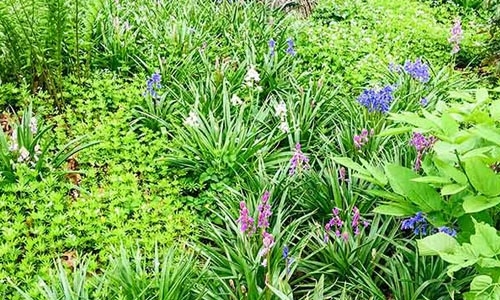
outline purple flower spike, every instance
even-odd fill
[[[254,230],[254,219],[249,216],[249,212],[245,202],[241,200],[240,205],[240,214],[239,218],[236,222],[240,223],[240,228],[241,232],[246,233],[250,235],[253,234]]]
[[[450,32],[450,37],[448,40],[452,46],[452,50],[451,53],[454,54],[458,53],[460,50],[460,43],[463,38],[463,32],[460,18],[456,18],[454,24]]]
[[[301,168],[305,170],[309,168],[309,159],[301,150],[301,145],[297,142],[294,153],[290,161],[290,164],[289,175],[292,176],[295,174],[297,169],[301,170]]]
[[[424,153],[430,150],[437,140],[435,137],[431,136],[427,138],[422,134],[417,132],[415,132],[410,142],[411,145],[414,146],[417,151],[417,156],[416,160],[414,164],[414,169],[415,171],[419,171],[421,169],[421,165]]]
[[[269,218],[272,214],[271,210],[271,206],[268,204],[269,196],[270,198],[270,194],[267,190],[263,195],[261,200],[261,204],[258,207],[258,212],[259,210],[258,217],[258,228],[260,228],[264,229],[268,227],[269,227]]]

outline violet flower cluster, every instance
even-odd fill
[[[254,223],[254,219],[250,216],[249,211],[244,201],[240,201],[240,215],[238,219],[237,220],[238,223],[240,223],[240,231],[249,235],[253,234],[255,232]]]
[[[417,132],[415,132],[410,142],[411,145],[414,146],[417,151],[417,157],[414,164],[414,169],[415,171],[419,171],[421,169],[423,154],[429,150],[430,150],[437,140],[434,136],[431,136],[427,138],[422,134]]]
[[[269,253],[275,242],[272,234],[267,232],[267,228],[268,228],[270,224],[269,219],[272,214],[271,210],[271,206],[269,203],[270,193],[266,190],[261,198],[261,202],[258,207],[258,216],[257,225],[255,228],[255,221],[250,215],[249,211],[244,201],[240,202],[240,213],[239,217],[236,222],[240,224],[240,231],[250,236],[254,234],[257,228],[262,228],[262,244],[263,246],[259,253],[260,256],[265,257]],[[264,258],[262,265],[265,266],[267,265],[267,258]]]
[[[357,149],[361,149],[365,144],[369,142],[369,137],[373,136],[374,134],[374,129],[372,129],[369,131],[366,129],[362,129],[361,134],[357,135],[354,136],[353,139],[354,144]]]
[[[452,46],[452,50],[451,53],[454,54],[458,53],[460,50],[460,43],[463,38],[463,32],[460,18],[456,18],[458,19],[455,19],[454,25],[451,29],[450,33],[450,37],[448,40]]]
[[[378,112],[385,113],[389,112],[390,106],[394,98],[393,96],[394,88],[393,86],[389,85],[381,89],[365,89],[357,99],[360,104],[366,107],[369,112]]]
[[[309,159],[301,150],[301,144],[297,142],[294,153],[290,161],[290,164],[289,175],[292,176],[297,172],[297,169],[300,170],[304,169],[305,170],[309,168]]]
[[[324,243],[329,241],[330,232],[334,231],[335,236],[341,238],[345,241],[347,241],[349,237],[349,233],[346,231],[342,232],[342,228],[344,227],[344,221],[340,218],[339,213],[339,209],[335,207],[332,211],[333,216],[325,226]],[[359,209],[355,206],[352,211],[351,228],[355,236],[361,235],[361,229],[369,226],[369,222],[365,220],[362,220]]]
[[[423,83],[427,83],[430,79],[430,72],[429,67],[426,63],[422,62],[421,58],[418,58],[413,62],[409,60],[406,61],[403,67],[405,72],[410,75],[413,79],[417,80]]]

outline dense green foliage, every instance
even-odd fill
[[[53,0],[18,1],[7,0],[0,3],[0,230],[0,297],[7,299],[462,299],[499,299],[500,119],[497,80],[490,71],[498,20],[494,1],[485,6],[479,1],[322,0],[307,17],[298,13],[310,10],[290,5],[287,12],[263,1]]]

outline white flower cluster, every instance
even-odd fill
[[[285,103],[282,99],[282,101],[275,105],[275,116],[280,118],[281,122],[279,128],[283,133],[289,133],[290,130],[288,124],[286,117],[287,112],[287,108]]]
[[[200,120],[196,112],[192,111],[188,114],[190,115],[184,120],[184,125],[186,125],[192,127],[199,127],[200,123]]]

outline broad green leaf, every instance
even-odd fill
[[[486,275],[479,275],[475,277],[474,277],[471,283],[470,288],[473,291],[480,291],[486,289],[491,285],[493,281],[491,277]]]
[[[444,113],[441,117],[441,128],[445,134],[446,134],[451,137],[452,137],[458,132],[459,128],[459,124],[452,118],[450,114],[446,113]]]
[[[402,202],[404,201],[404,197],[395,193],[390,192],[382,190],[368,190],[367,193],[373,196],[378,197],[396,202]]]
[[[490,126],[482,124],[478,125],[472,130],[471,131],[484,139],[494,143],[499,146],[500,146],[500,134],[499,130]]]
[[[388,181],[382,169],[375,167],[370,164],[365,160],[361,158],[360,159],[360,160],[362,164],[375,179],[380,183],[379,185],[385,186],[388,182]]]
[[[448,163],[443,161],[436,157],[435,156],[433,160],[436,167],[440,170],[441,174],[449,177],[458,183],[462,185],[466,185],[468,184],[466,175],[458,169]]]
[[[391,114],[391,117],[388,119],[394,120],[392,121],[410,124],[415,126],[416,127],[424,129],[433,129],[437,128],[430,122],[427,119],[419,117],[417,114],[413,113],[403,112],[405,113],[395,114]]]
[[[406,197],[414,204],[419,207],[422,211],[427,212],[436,211],[442,209],[443,203],[440,194],[432,187],[425,183],[413,182],[412,179],[420,177],[416,173],[409,169],[395,164],[390,164],[385,167],[387,177],[392,188],[395,192]]]
[[[500,235],[499,237],[495,228],[485,223],[474,221],[475,225],[476,233],[470,237],[471,243],[478,252],[481,255],[485,257],[493,257],[500,254]]]
[[[410,132],[412,131],[412,127],[405,126],[403,127],[399,127],[386,129],[381,132],[375,136],[382,137],[397,135],[405,133]]]
[[[358,172],[365,175],[370,175],[370,172],[357,163],[355,162],[350,158],[346,157],[337,157],[333,158],[333,161],[350,169]]]
[[[427,183],[438,184],[446,184],[451,183],[451,180],[448,178],[436,176],[422,176],[424,177],[420,177],[412,179],[412,181],[417,182]]]
[[[479,106],[483,104],[488,101],[489,97],[489,95],[488,90],[481,88],[483,89],[477,89],[476,92],[475,97],[476,95],[476,104]]]
[[[490,258],[482,258],[478,260],[478,265],[483,268],[500,268],[500,259]]]
[[[374,212],[380,214],[395,216],[399,216],[401,217],[411,215],[415,212],[410,208],[412,207],[406,207],[402,205],[395,204],[389,203],[391,204],[380,205],[376,207],[373,211]]]
[[[466,189],[467,187],[466,185],[452,184],[444,186],[441,189],[441,195],[445,196],[446,195],[453,195],[458,193]]]
[[[495,172],[487,166],[483,162],[480,158],[473,158],[466,161],[464,167],[467,175],[472,185],[476,190],[485,195],[490,196],[495,196],[500,195],[500,175],[495,174]]]
[[[492,207],[494,207],[500,204],[500,197],[490,198],[480,195],[471,195],[464,198],[463,207],[464,211],[467,213],[473,213],[482,211]]]
[[[496,100],[491,103],[490,110],[491,117],[496,120],[500,120],[500,100]]]
[[[457,241],[452,237],[444,233],[441,232],[428,236],[422,239],[417,240],[417,245],[419,250],[419,254],[423,256],[430,255],[438,255],[444,253],[452,253],[459,245]]]

